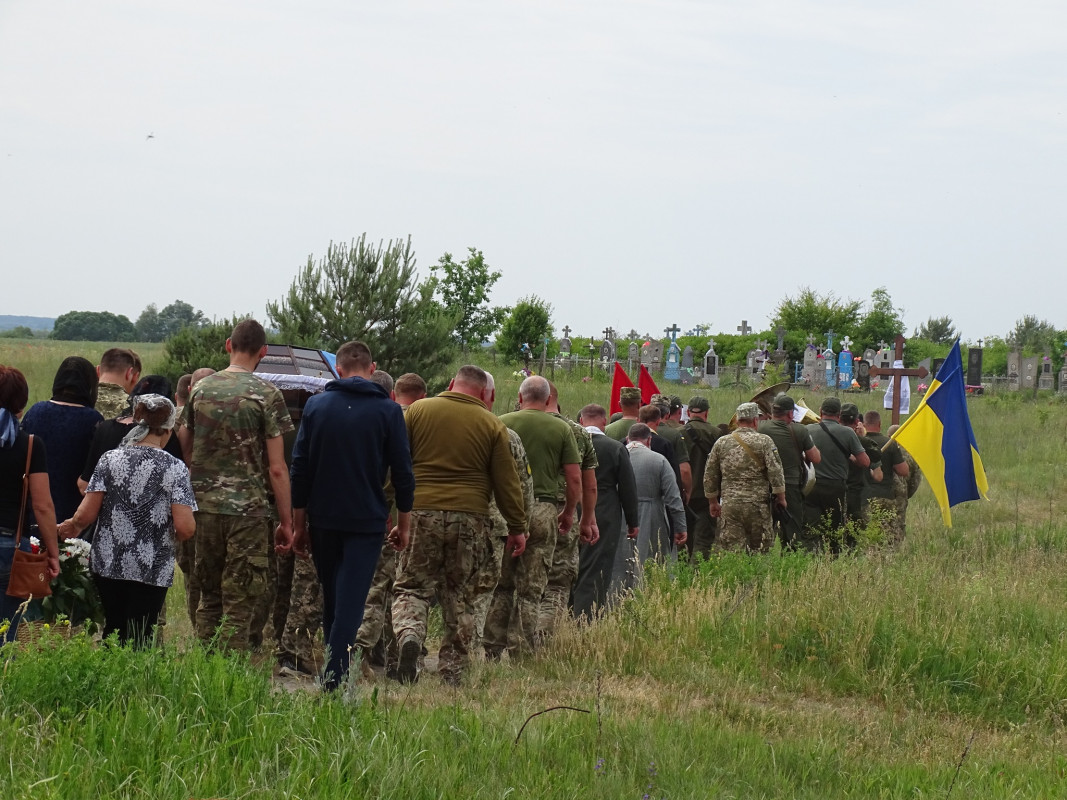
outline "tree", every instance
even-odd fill
[[[149,342],[159,342],[164,340],[164,331],[157,306],[153,303],[146,306],[135,323],[138,341]]]
[[[432,269],[433,274],[430,280],[445,309],[458,318],[453,334],[466,353],[470,347],[482,345],[500,327],[511,311],[506,307],[490,307],[488,298],[491,288],[502,275],[497,271],[491,272],[489,266],[485,261],[482,251],[470,246],[467,260],[456,263],[447,251]]]
[[[56,340],[112,342],[122,342],[135,341],[137,334],[135,326],[125,315],[116,315],[110,312],[70,311],[56,318],[50,338]]]
[[[1009,343],[1021,351],[1036,354],[1042,354],[1047,350],[1051,352],[1056,352],[1059,344],[1057,331],[1052,324],[1044,320],[1038,320],[1036,316],[1027,315],[1017,322],[1014,328],[1006,337]]]
[[[894,307],[891,297],[885,287],[880,287],[872,292],[868,311],[862,318],[857,327],[855,336],[858,347],[873,346],[881,341],[892,343],[897,335],[904,334],[905,328],[902,317],[903,311]]]
[[[229,356],[225,349],[225,343],[238,323],[253,315],[246,315],[198,326],[186,326],[168,339],[164,348],[164,358],[159,371],[174,383],[183,375],[202,367],[208,367],[218,370],[225,369],[229,364]]]
[[[814,335],[818,341],[826,332],[833,330],[838,341],[843,335],[856,336],[862,302],[854,300],[838,300],[832,292],[825,296],[820,295],[808,287],[802,287],[797,297],[785,297],[779,304],[772,319],[772,329],[780,325],[791,332]]]
[[[329,244],[326,255],[317,262],[312,254],[294,280],[285,298],[267,305],[268,318],[283,340],[289,343],[335,350],[346,341],[359,340],[367,344],[380,367],[390,372],[417,371],[425,377],[431,376],[451,361],[455,351],[452,335],[457,318],[434,299],[434,285],[428,281],[418,283],[410,238],[376,246],[368,245],[364,234],[349,244]]]
[[[923,339],[938,344],[951,344],[957,337],[957,333],[949,316],[930,318],[915,330],[914,338]]]
[[[142,312],[135,324],[139,341],[154,342],[163,341],[187,326],[201,326],[207,323],[203,313],[189,304],[179,300],[175,300],[160,311],[154,303],[148,305]]]
[[[32,329],[27,326],[18,326],[0,333],[0,337],[5,338],[12,338],[19,339],[34,338],[34,333]]]
[[[524,345],[530,349],[533,358],[539,357],[543,340],[552,334],[551,318],[552,306],[534,294],[519,300],[503,324],[495,342],[498,353],[508,362],[513,362],[521,359]]]

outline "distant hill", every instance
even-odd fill
[[[36,331],[46,331],[51,332],[54,327],[55,318],[47,318],[30,316],[0,315],[0,331],[10,330],[20,326],[24,326]]]

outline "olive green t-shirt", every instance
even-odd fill
[[[565,464],[580,464],[580,459],[574,437],[568,424],[561,419],[539,410],[526,409],[504,415],[500,418],[506,425],[520,435],[533,473],[534,489],[536,498],[555,498],[557,477]]]

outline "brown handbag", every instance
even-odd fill
[[[34,438],[32,433],[29,437],[19,517],[15,540],[15,547],[6,594],[18,598],[40,598],[51,594],[50,580],[48,574],[48,557],[46,552],[34,553],[21,550],[20,545],[25,519],[25,512],[28,496],[30,463]]]

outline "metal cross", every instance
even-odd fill
[[[841,342],[843,350],[850,351],[851,345],[852,345],[852,341],[848,335],[846,335]]]
[[[700,324],[694,325],[695,336],[702,337],[706,329],[706,326]]]
[[[607,327],[603,332],[605,340],[612,338],[614,332],[611,327]]]
[[[752,329],[748,326],[747,320],[743,320],[741,325],[737,326],[737,330],[744,336],[751,332]]]
[[[571,329],[569,326],[565,326],[562,330],[563,333],[565,338],[569,338],[569,335],[571,331]]]
[[[676,324],[672,324],[671,328],[665,328],[664,331],[671,338],[672,342],[676,339],[677,335],[681,330]]]

